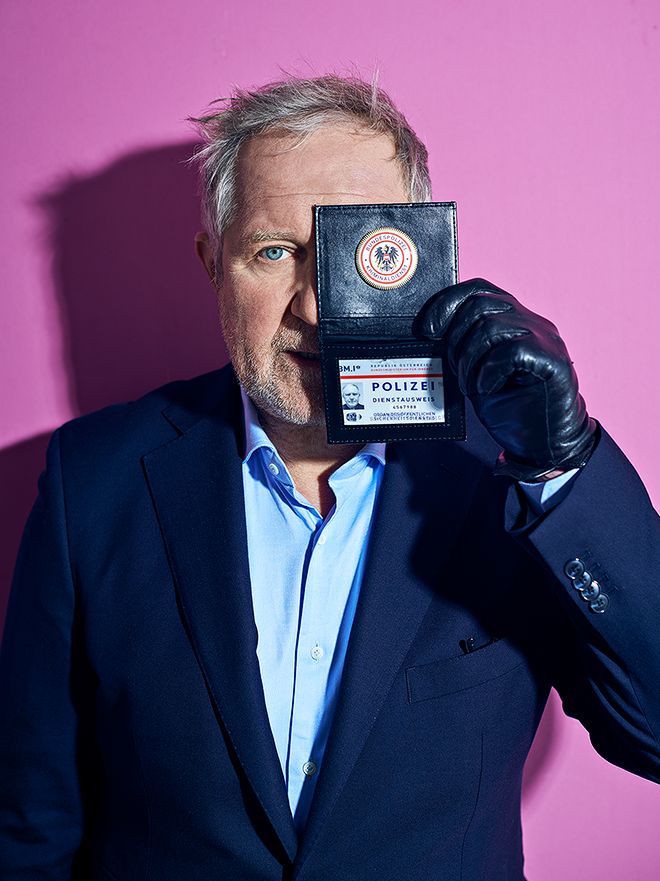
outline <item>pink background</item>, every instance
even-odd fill
[[[660,488],[656,338],[658,326],[657,258],[660,223],[660,3],[656,0],[411,0],[338,0],[334,3],[248,0],[116,0],[112,3],[34,0],[4,0],[0,14],[4,131],[1,143],[3,188],[0,380],[3,394],[0,439],[2,604],[22,524],[31,503],[48,433],[67,418],[143,392],[165,381],[211,369],[225,361],[210,289],[193,255],[192,236],[198,225],[193,175],[182,162],[191,152],[192,134],[184,120],[236,83],[250,86],[280,77],[281,69],[305,75],[355,68],[368,77],[377,64],[382,81],[429,146],[436,199],[458,201],[462,279],[483,274],[559,324],[573,357],[590,410],[610,430],[638,469],[657,501]],[[591,750],[585,732],[551,703],[528,766],[524,812],[527,873],[532,881],[650,881],[660,876],[660,788],[608,765]]]

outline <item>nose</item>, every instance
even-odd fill
[[[315,267],[311,260],[308,265],[301,266],[296,279],[296,290],[290,306],[292,314],[311,326],[318,327],[318,312],[315,277]]]

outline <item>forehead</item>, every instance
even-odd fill
[[[339,204],[406,201],[408,197],[401,169],[395,157],[395,147],[392,137],[347,123],[321,127],[303,138],[276,130],[253,138],[240,148],[237,169],[237,191],[239,216],[244,222],[250,219],[257,221],[260,215],[302,211],[308,214],[311,204]]]

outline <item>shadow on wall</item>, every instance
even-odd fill
[[[53,257],[54,283],[60,315],[72,413],[83,414],[114,402],[131,399],[165,382],[198,374],[224,365],[228,359],[219,329],[213,292],[193,249],[193,235],[199,228],[199,210],[194,169],[185,164],[195,145],[186,143],[132,153],[95,175],[70,179],[39,200],[38,205],[46,214]],[[0,482],[2,497],[12,501],[0,508],[0,528],[3,540],[0,546],[0,631],[8,587],[22,529],[34,498],[49,435],[44,433],[0,452]],[[524,796],[531,797],[548,770],[558,746],[558,709],[552,701],[544,717],[526,767]]]
[[[115,402],[132,399],[168,381],[188,377],[220,367],[228,361],[218,322],[214,293],[193,248],[193,235],[200,227],[195,169],[185,164],[195,148],[191,142],[131,153],[94,175],[67,179],[37,201],[38,210],[45,212],[48,246],[52,251],[53,281],[60,321],[71,408],[76,416]],[[10,503],[0,507],[0,630],[8,587],[22,529],[36,493],[37,478],[43,466],[48,434],[25,441],[0,452],[0,493]]]
[[[46,214],[54,258],[54,282],[60,311],[73,411],[81,414],[113,402],[133,398],[165,382],[214,369],[227,361],[218,323],[213,290],[193,251],[193,235],[200,227],[195,169],[186,164],[194,149],[192,142],[132,153],[94,176],[68,180],[39,201]]]

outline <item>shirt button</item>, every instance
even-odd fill
[[[309,777],[313,776],[317,770],[317,766],[313,761],[309,761],[304,764],[302,769],[305,775]]]
[[[318,539],[318,544],[323,545],[326,543],[327,539],[325,532],[322,532]]]
[[[279,474],[279,469],[277,465],[273,462],[272,462],[268,464],[268,468],[271,473],[276,476]]]
[[[323,648],[319,645],[315,645],[310,651],[311,657],[316,661],[320,660],[324,656],[324,652]]]

